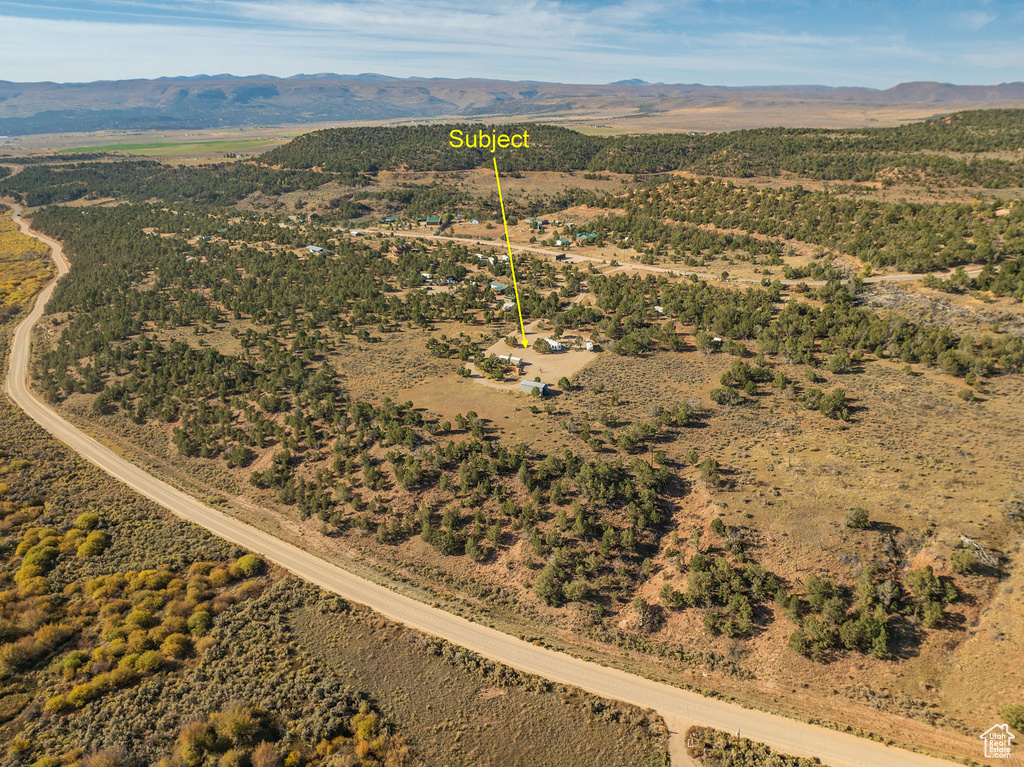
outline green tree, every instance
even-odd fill
[[[562,605],[564,597],[563,586],[561,578],[558,572],[552,565],[547,565],[539,574],[534,584],[534,591],[540,599],[550,606],[555,607]]]

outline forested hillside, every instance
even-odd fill
[[[500,125],[468,124],[330,129],[306,134],[262,156],[265,163],[296,169],[316,168],[348,174],[406,167],[415,170],[457,170],[490,165],[490,152],[470,149],[451,150],[449,131],[515,133],[530,131],[530,151],[498,150],[499,167],[504,171],[577,170],[647,173],[686,170],[704,174],[739,177],[796,175],[815,179],[861,181],[899,179],[906,182],[1010,187],[1019,181],[1024,166],[1020,156],[1006,159],[978,155],[993,152],[1020,153],[1024,148],[1021,126],[1024,110],[987,110],[968,112],[896,128],[831,130],[774,128],[699,135],[671,134],[611,137],[591,136],[552,126],[520,124]]]

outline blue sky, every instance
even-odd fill
[[[51,80],[64,82],[203,74],[381,73],[394,76],[465,77],[595,83],[631,78],[665,82],[727,85],[824,84],[885,88],[909,80],[933,80],[963,84],[990,84],[1024,79],[1024,4],[1018,0],[963,2],[932,0],[851,2],[839,0],[622,0],[618,2],[535,0],[528,2],[392,0],[189,0],[144,2],[140,0],[0,0],[0,79],[15,81]]]

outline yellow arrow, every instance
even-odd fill
[[[496,158],[493,158],[498,192],[502,215],[506,242],[512,274],[513,284],[519,321],[522,337],[522,345],[528,348],[528,343],[523,322],[519,295],[515,272],[514,261],[512,250],[509,238],[508,228],[500,183],[500,179]]]

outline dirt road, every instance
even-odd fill
[[[388,231],[375,229],[363,231],[397,236],[442,241],[447,241],[503,249],[507,247],[500,241],[496,241],[420,233],[415,230],[402,230]],[[609,264],[608,258],[587,256],[577,252],[565,252],[531,246],[512,244],[511,250],[549,256],[564,255],[567,263],[582,263]],[[721,275],[648,265],[635,262],[619,260],[619,265],[626,268],[681,277],[695,276],[699,279],[717,281],[722,280]],[[927,274],[898,273],[894,274],[865,278],[863,283],[902,282],[921,279]],[[795,285],[802,284],[812,287],[820,287],[826,285],[826,281],[802,280],[773,280],[785,285]],[[762,278],[748,278],[730,277],[725,281],[753,284],[761,284]],[[979,275],[983,269],[975,268],[967,271],[967,275],[973,278]],[[953,272],[936,272],[937,277],[948,276]]]
[[[890,765],[902,767],[935,767],[950,763],[857,737],[721,701],[539,647],[388,590],[201,503],[133,465],[74,427],[36,396],[27,385],[31,332],[54,288],[55,280],[40,293],[32,310],[14,333],[6,390],[11,399],[47,431],[96,466],[177,515],[230,542],[254,552],[310,582],[370,608],[395,621],[448,640],[495,661],[606,697],[652,709],[663,715],[673,734],[670,744],[675,764],[687,764],[682,736],[688,723],[697,723],[739,734],[791,754],[820,758],[824,763],[838,767]],[[59,278],[69,271],[59,243],[29,230],[16,209],[15,218],[23,230],[52,247]]]

